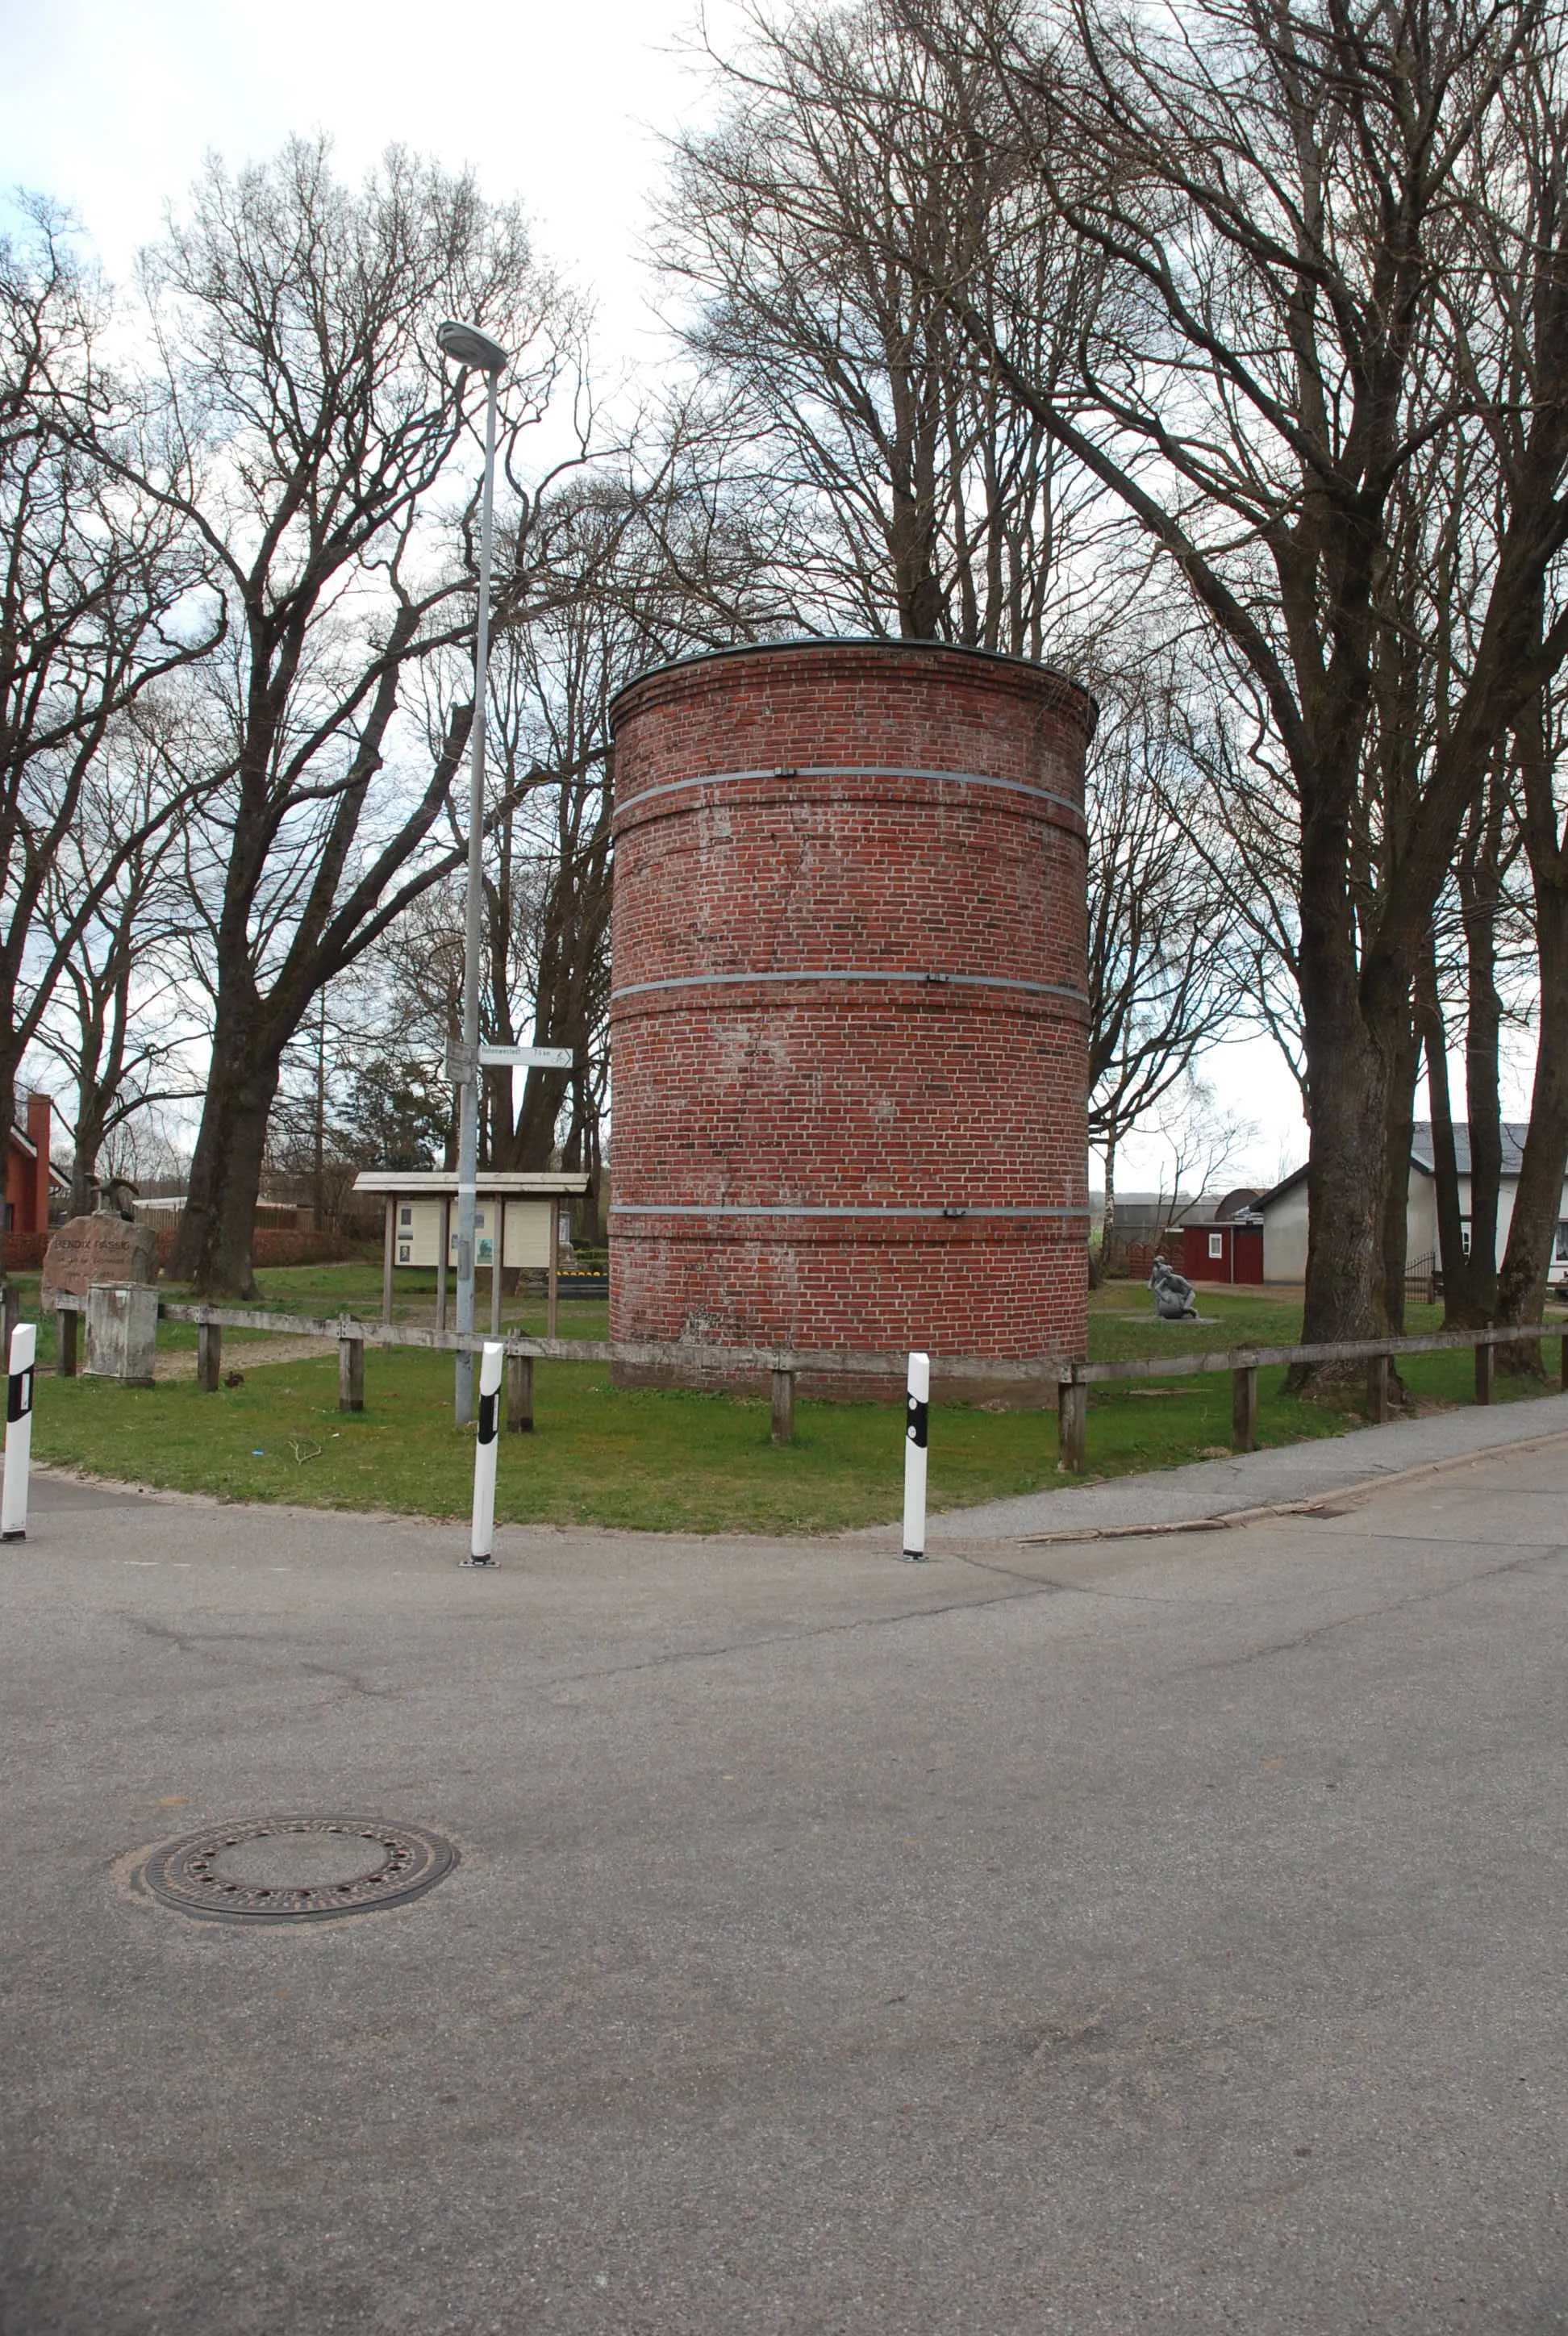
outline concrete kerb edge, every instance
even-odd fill
[[[1169,1536],[1224,1531],[1277,1518],[1302,1515],[1332,1515],[1359,1504],[1386,1490],[1410,1486],[1485,1463],[1505,1453],[1511,1456],[1568,1443],[1568,1429],[1560,1429],[1422,1463],[1407,1469],[1355,1480],[1349,1484],[1300,1499],[1251,1505],[1196,1517],[1144,1523],[1062,1530],[1046,1533],[1001,1536],[1019,1547],[1063,1546],[1105,1541]]]

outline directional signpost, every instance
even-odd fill
[[[570,1047],[478,1045],[472,1049],[453,1042],[447,1049],[446,1075],[460,1092],[476,1095],[479,1071],[490,1067],[521,1067],[570,1071],[576,1057]],[[474,1329],[475,1248],[473,1229],[477,1202],[477,1143],[462,1146],[459,1163],[457,1268],[457,1328],[460,1332]],[[472,1356],[459,1354],[456,1410],[461,1425],[471,1417],[472,1371]],[[550,1241],[550,1335],[554,1337],[559,1242],[559,1227],[552,1209]],[[499,1276],[503,1260],[504,1213],[495,1246],[493,1271]]]

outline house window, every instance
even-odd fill
[[[1468,1215],[1461,1216],[1461,1235],[1462,1251],[1465,1258],[1468,1260],[1471,1253],[1471,1219]]]
[[[1560,1262],[1568,1261],[1568,1220],[1559,1221],[1556,1230],[1554,1247],[1554,1260]]]
[[[409,1228],[412,1224],[412,1206],[404,1206],[401,1211],[400,1222],[403,1228]]]
[[[1224,1252],[1223,1235],[1219,1232],[1211,1232],[1208,1237],[1208,1255],[1211,1260],[1222,1259]]]

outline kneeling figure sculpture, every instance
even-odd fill
[[[1174,1320],[1196,1319],[1193,1285],[1172,1268],[1162,1253],[1154,1259],[1150,1279],[1158,1319]]]

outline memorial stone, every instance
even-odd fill
[[[44,1257],[40,1301],[46,1315],[61,1293],[85,1299],[93,1283],[150,1284],[157,1279],[157,1238],[153,1227],[126,1222],[117,1214],[105,1211],[72,1219],[54,1234]]]

